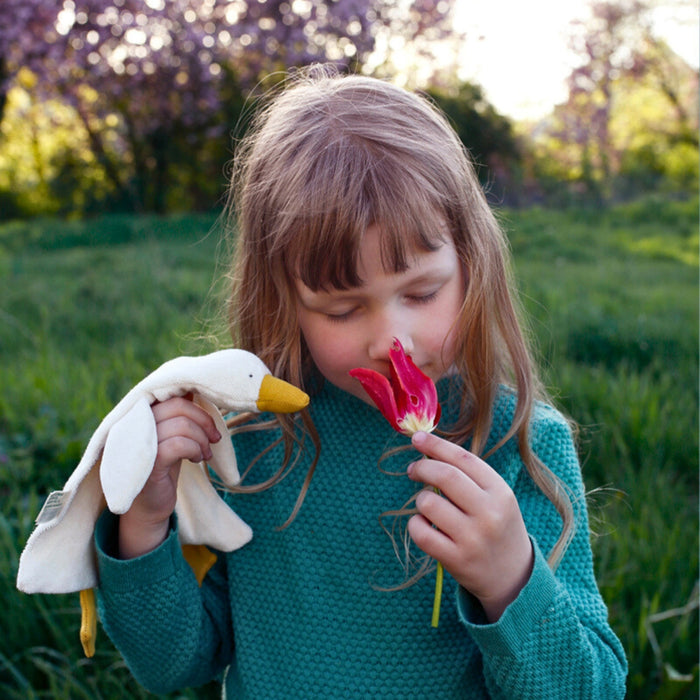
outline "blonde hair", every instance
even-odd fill
[[[556,507],[563,521],[562,532],[549,557],[553,567],[560,559],[573,532],[573,507],[563,485],[531,451],[528,432],[535,399],[542,396],[512,290],[507,243],[480,187],[469,156],[445,117],[428,100],[384,81],[355,75],[342,76],[327,67],[317,66],[297,73],[257,114],[248,133],[237,148],[227,213],[230,235],[237,238],[228,309],[229,327],[234,344],[258,355],[276,375],[309,391],[314,369],[297,322],[294,276],[298,276],[310,289],[348,288],[359,284],[357,265],[361,237],[370,224],[382,224],[382,261],[388,270],[399,272],[407,268],[409,252],[417,246],[430,251],[449,231],[465,273],[467,290],[455,331],[455,369],[463,381],[460,417],[448,436],[457,443],[471,437],[471,451],[482,455],[490,431],[493,406],[499,385],[505,383],[517,389],[517,403],[511,428],[493,451],[515,436],[521,456],[533,480]],[[293,417],[278,416],[287,450],[285,464],[267,486],[279,479],[290,467],[294,436]],[[295,516],[310,480],[321,445],[307,411],[303,415],[304,433],[310,436],[317,452],[290,520]]]

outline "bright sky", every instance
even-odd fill
[[[541,117],[550,112],[552,107],[566,98],[565,80],[576,61],[567,48],[571,20],[589,17],[588,0],[455,0],[455,18],[457,27],[466,32],[467,38],[459,60],[460,78],[479,83],[484,89],[487,99],[502,113],[517,119]],[[693,0],[682,8],[671,8],[671,1],[657,12],[655,28],[659,35],[666,39],[674,50],[692,65],[698,66],[699,42],[698,17],[700,13],[699,0]]]

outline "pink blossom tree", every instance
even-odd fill
[[[556,193],[564,181],[573,196],[603,200],[635,193],[635,189],[662,186],[686,187],[693,179],[693,169],[686,164],[694,162],[697,174],[697,98],[698,72],[676,55],[668,44],[654,33],[653,12],[661,3],[651,0],[597,0],[590,5],[590,17],[572,24],[571,45],[581,61],[568,76],[568,99],[556,107],[545,124],[539,125],[533,139],[539,184]]]
[[[404,0],[403,4],[385,0],[4,0],[0,5],[0,104],[15,74],[23,66],[31,69],[38,81],[37,88],[43,96],[55,96],[72,105],[84,126],[93,151],[121,199],[137,208],[164,209],[166,187],[172,179],[175,160],[191,164],[193,155],[203,156],[211,139],[227,139],[243,97],[266,73],[316,61],[330,61],[351,70],[362,66],[374,48],[379,32],[401,33],[408,41],[426,35],[445,35],[450,29],[451,0]]]

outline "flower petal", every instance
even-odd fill
[[[406,354],[399,340],[395,338],[393,346],[389,352],[389,356],[392,366],[392,376],[400,386],[400,391],[395,390],[396,401],[400,416],[409,413],[417,414],[421,423],[432,423],[434,428],[440,416],[440,409],[436,388],[432,380],[415,365],[410,355]]]
[[[437,391],[433,381],[415,365],[410,356],[406,354],[399,340],[395,338],[389,353],[390,367],[390,379],[373,370],[361,368],[350,370],[349,374],[360,381],[364,389],[380,411],[396,431],[410,436],[419,430],[430,432],[437,426],[441,413],[441,408],[438,402]]]
[[[350,376],[360,381],[364,389],[386,419],[396,431],[402,432],[398,422],[400,416],[398,411],[393,389],[389,380],[381,374],[371,369],[357,368],[349,371]]]

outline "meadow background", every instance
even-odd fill
[[[261,95],[279,85],[287,71],[319,61],[423,91],[445,112],[477,165],[477,172],[508,233],[546,384],[559,407],[577,421],[599,583],[630,661],[629,699],[698,698],[698,206],[700,110],[697,43],[688,52],[670,37],[669,25],[697,26],[698,0],[572,0],[564,4],[577,18],[555,28],[553,12],[527,6],[527,22],[517,19],[522,3],[414,0],[0,0],[0,698],[105,699],[146,698],[103,633],[93,660],[83,658],[78,639],[78,596],[23,595],[14,588],[18,558],[46,494],[64,484],[103,415],[141,378],[171,356],[212,350],[219,285],[217,216],[234,152]],[[474,70],[480,64],[506,68],[500,89],[533,93],[547,82],[546,71],[523,72],[520,58],[545,55],[543,67],[571,66],[563,85],[545,86],[561,97],[529,116],[499,113]],[[220,690],[213,684],[171,697],[216,698]],[[568,55],[543,50],[556,32],[566,39]],[[486,31],[475,15],[488,6],[499,20]],[[499,47],[498,61],[484,59],[485,44]]]
[[[697,202],[648,197],[634,203],[594,209],[499,211],[511,241],[517,276],[541,353],[546,380],[559,406],[580,424],[580,448],[594,532],[593,544],[600,587],[609,607],[612,624],[629,654],[629,698],[696,698],[698,694],[698,253]],[[3,281],[3,303],[0,312],[0,498],[0,605],[3,623],[0,638],[0,695],[4,698],[146,698],[102,632],[94,659],[84,659],[78,640],[78,596],[24,595],[14,588],[18,557],[46,493],[60,487],[77,463],[88,439],[98,422],[132,385],[163,361],[175,355],[212,349],[202,338],[215,309],[218,238],[214,214],[157,216],[111,216],[71,223],[48,219],[0,224],[0,277]],[[171,697],[218,697],[217,685]]]

